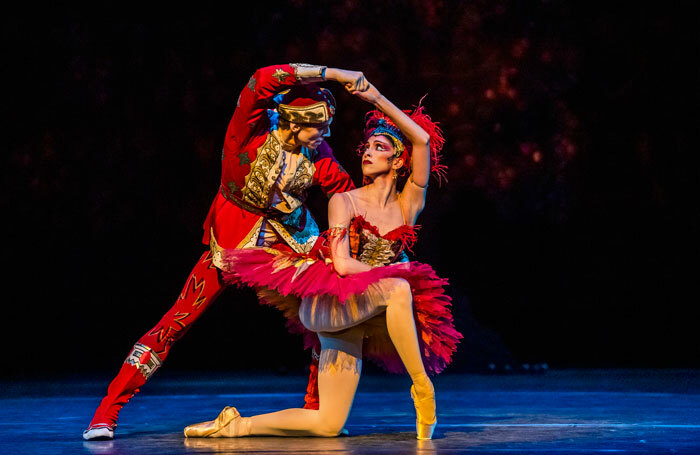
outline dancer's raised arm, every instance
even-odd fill
[[[400,109],[384,96],[370,83],[368,89],[364,91],[352,91],[351,93],[372,104],[383,113],[399,128],[401,133],[410,141],[412,148],[412,154],[397,154],[398,159],[410,160],[409,164],[410,174],[402,192],[403,210],[407,211],[407,218],[413,223],[424,207],[426,191],[431,170],[430,136],[427,132]]]

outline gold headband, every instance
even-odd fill
[[[330,120],[329,110],[326,103],[322,101],[308,106],[294,106],[283,104],[278,105],[278,110],[280,117],[290,122],[302,124],[319,124],[329,122]],[[330,106],[331,114],[333,109]]]
[[[389,139],[392,143],[395,149],[394,158],[398,158],[402,155],[405,148],[404,144],[397,138],[391,134],[387,132],[373,132],[370,136],[380,135],[385,137]]]

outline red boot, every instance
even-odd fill
[[[122,366],[118,374],[109,386],[107,394],[97,409],[88,429],[84,431],[83,436],[84,440],[101,439],[109,439],[113,438],[119,412],[124,405],[138,392],[140,387],[144,385],[148,378],[159,368],[162,363],[158,355],[145,345],[137,343],[134,347]]]
[[[318,371],[319,359],[319,355],[314,347],[312,350],[312,361],[310,367],[309,382],[306,390],[304,410],[305,409],[319,410]]]

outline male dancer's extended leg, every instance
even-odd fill
[[[211,252],[206,252],[201,257],[191,272],[181,293],[173,306],[152,329],[139,339],[132,349],[114,380],[110,384],[106,395],[97,409],[90,425],[83,435],[84,439],[112,438],[120,410],[139,390],[167,357],[170,349],[175,342],[182,337],[196,320],[217,297],[225,287],[217,268],[213,265]]]

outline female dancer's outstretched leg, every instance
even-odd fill
[[[330,333],[319,333],[322,347],[321,351],[318,376],[320,405],[318,410],[295,408],[245,418],[240,416],[235,408],[225,408],[216,420],[188,426],[185,430],[185,437],[235,437],[265,435],[288,436],[323,436],[328,437],[337,436],[342,430],[350,411],[361,373],[362,346],[364,331],[361,327],[357,326],[340,332]]]

